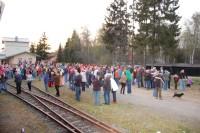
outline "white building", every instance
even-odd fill
[[[7,55],[5,56],[10,56],[18,54],[24,52],[28,52],[29,50],[29,40],[25,38],[17,38],[19,37],[11,38],[6,37],[2,38],[2,44],[4,45],[4,49],[3,52]]]
[[[2,44],[3,48],[0,53],[0,60],[7,63],[12,64],[17,64],[19,62],[23,62],[23,61],[35,63],[36,59],[36,55],[29,53],[29,40],[25,38],[17,38],[19,37],[11,38],[5,37],[3,38],[2,39]]]

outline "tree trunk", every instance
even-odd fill
[[[143,66],[147,67],[146,66],[146,46],[144,49],[144,53]]]
[[[195,47],[192,52],[191,59],[191,64],[194,64],[194,59],[195,51]]]

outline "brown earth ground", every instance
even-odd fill
[[[60,99],[71,104],[76,107],[92,115],[98,119],[115,127],[121,131],[126,133],[154,133],[160,131],[163,133],[200,133],[200,115],[198,114],[200,111],[200,78],[193,78],[195,84],[190,88],[186,90],[185,95],[181,99],[177,98],[172,98],[173,93],[173,89],[169,91],[163,91],[163,100],[159,100],[152,98],[152,90],[147,90],[143,88],[138,88],[135,86],[133,86],[133,93],[130,95],[122,95],[117,92],[117,97],[118,99],[117,104],[105,105],[103,103],[103,93],[101,93],[101,101],[102,105],[98,106],[94,106],[93,101],[92,93],[91,89],[86,89],[86,92],[82,92],[81,97],[81,103],[74,100],[75,99],[74,92],[66,87],[60,87],[61,95]],[[0,131],[8,132],[19,131],[23,126],[29,132],[55,132],[53,125],[47,125],[37,112],[32,110],[29,106],[27,106],[23,103],[9,95],[4,93],[5,94],[0,94]],[[39,87],[44,90],[43,82],[35,80],[33,84]],[[55,94],[55,88],[49,88],[51,94]]]
[[[23,127],[25,132],[26,133],[53,133],[58,132],[61,130],[55,127],[57,127],[55,123],[53,122],[48,118],[41,114],[36,110],[29,106],[23,102],[10,95],[6,93],[1,93],[0,96],[0,133],[21,133]]]

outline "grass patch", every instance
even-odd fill
[[[9,95],[5,93],[1,93],[0,96],[0,132],[3,133],[12,133],[21,132],[21,129],[24,128],[27,133],[43,132],[47,132],[52,133],[55,131],[54,128],[49,127],[45,120],[42,119],[40,114],[36,111],[19,100],[18,100],[12,96]]]
[[[156,131],[160,131],[163,133],[181,133],[200,132],[200,129],[194,129],[183,122],[176,120],[172,117],[168,117],[160,115],[159,113],[153,112],[147,108],[142,106],[135,105],[129,104],[131,103],[124,104],[120,103],[108,105],[103,104],[99,106],[94,106],[93,101],[92,91],[86,88],[86,92],[82,92],[81,97],[81,101],[79,102],[76,101],[74,92],[69,89],[65,87],[61,87],[60,89],[61,95],[59,98],[68,103],[79,109],[80,109],[85,112],[106,123],[115,127],[121,131],[127,133],[155,133]],[[39,82],[35,81],[34,84],[35,85],[43,90],[44,90],[44,86],[42,82]],[[49,88],[49,90],[51,94],[55,94],[56,93],[54,88]],[[101,92],[101,103],[103,103],[103,95]]]

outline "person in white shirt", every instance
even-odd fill
[[[86,74],[85,70],[82,70],[81,72],[82,80],[82,84],[81,82],[82,86],[82,91],[85,91],[86,82],[87,82]]]

